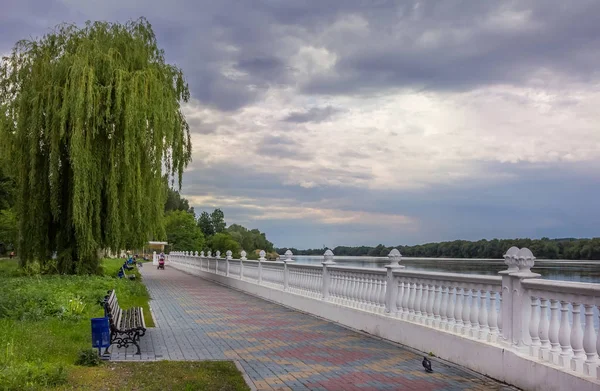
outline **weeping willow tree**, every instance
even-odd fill
[[[141,245],[150,237],[163,236],[162,220],[166,195],[164,178],[178,179],[179,185],[184,168],[191,160],[191,144],[188,125],[181,110],[181,104],[189,99],[189,91],[181,69],[165,63],[164,53],[158,46],[151,25],[144,19],[121,24],[89,21],[82,29],[72,25],[60,25],[41,39],[20,41],[0,64],[0,151],[9,159],[15,180],[19,231],[18,250],[22,266],[37,259],[45,263],[56,251],[59,273],[93,273],[98,269],[98,249],[117,250]]]

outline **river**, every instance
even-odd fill
[[[506,270],[507,266],[504,264],[504,260],[494,259],[469,259],[447,258],[417,258],[403,257],[401,263],[408,270],[415,270],[473,274],[496,275],[498,271]],[[545,260],[537,259],[531,271],[541,274],[544,279],[583,282],[600,283],[600,261]],[[334,261],[340,265],[347,266],[373,268],[381,268],[390,262],[387,257],[367,257],[335,256]],[[321,264],[324,260],[322,256],[294,256],[293,259],[300,264]]]

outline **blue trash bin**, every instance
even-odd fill
[[[91,318],[92,343],[92,347],[100,349],[103,348],[108,348],[110,345],[110,331],[109,320],[106,316],[102,318]]]

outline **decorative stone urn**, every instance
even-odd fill
[[[533,267],[536,259],[532,253],[528,248],[523,248],[518,251],[515,257],[517,266],[520,273],[531,273],[531,267]]]
[[[204,251],[201,251],[200,256],[200,257],[204,258],[202,257],[205,257],[205,255]]]
[[[259,254],[259,261],[266,261],[266,252],[263,250],[261,250]]]
[[[212,252],[210,251],[207,252],[207,257],[209,257],[210,258],[212,254]]]
[[[285,262],[293,262],[292,255],[293,257],[293,252],[292,254],[291,250],[287,250],[285,253]]]
[[[390,252],[388,256],[390,262],[389,266],[398,267],[402,266],[400,264],[402,256],[398,249],[393,248]]]
[[[329,249],[327,249],[324,254],[325,263],[330,264],[335,264],[334,259],[334,253]]]
[[[243,249],[240,254],[241,256],[241,258],[239,259],[243,260],[247,260],[246,255],[247,257],[247,254]]]
[[[232,255],[232,251],[228,250],[226,253],[226,257],[229,261],[230,260],[233,258]]]
[[[215,254],[216,259],[217,258],[220,258],[221,253],[219,253],[221,252],[217,250]]]
[[[517,265],[517,255],[520,251],[518,247],[513,246],[507,250],[506,254],[504,254],[505,263],[508,267],[507,271],[512,272],[516,272],[520,269]]]

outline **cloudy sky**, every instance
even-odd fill
[[[199,211],[222,207],[228,223],[238,223],[264,231],[277,246],[312,247],[344,245],[414,244],[441,240],[526,237],[600,237],[600,1],[485,1],[287,0],[151,1],[129,0],[0,0],[0,53],[7,53],[17,39],[40,36],[58,23],[91,20],[124,21],[144,15],[151,22],[168,59],[184,69],[194,98],[184,109],[193,132],[194,158],[184,177],[182,192]]]

